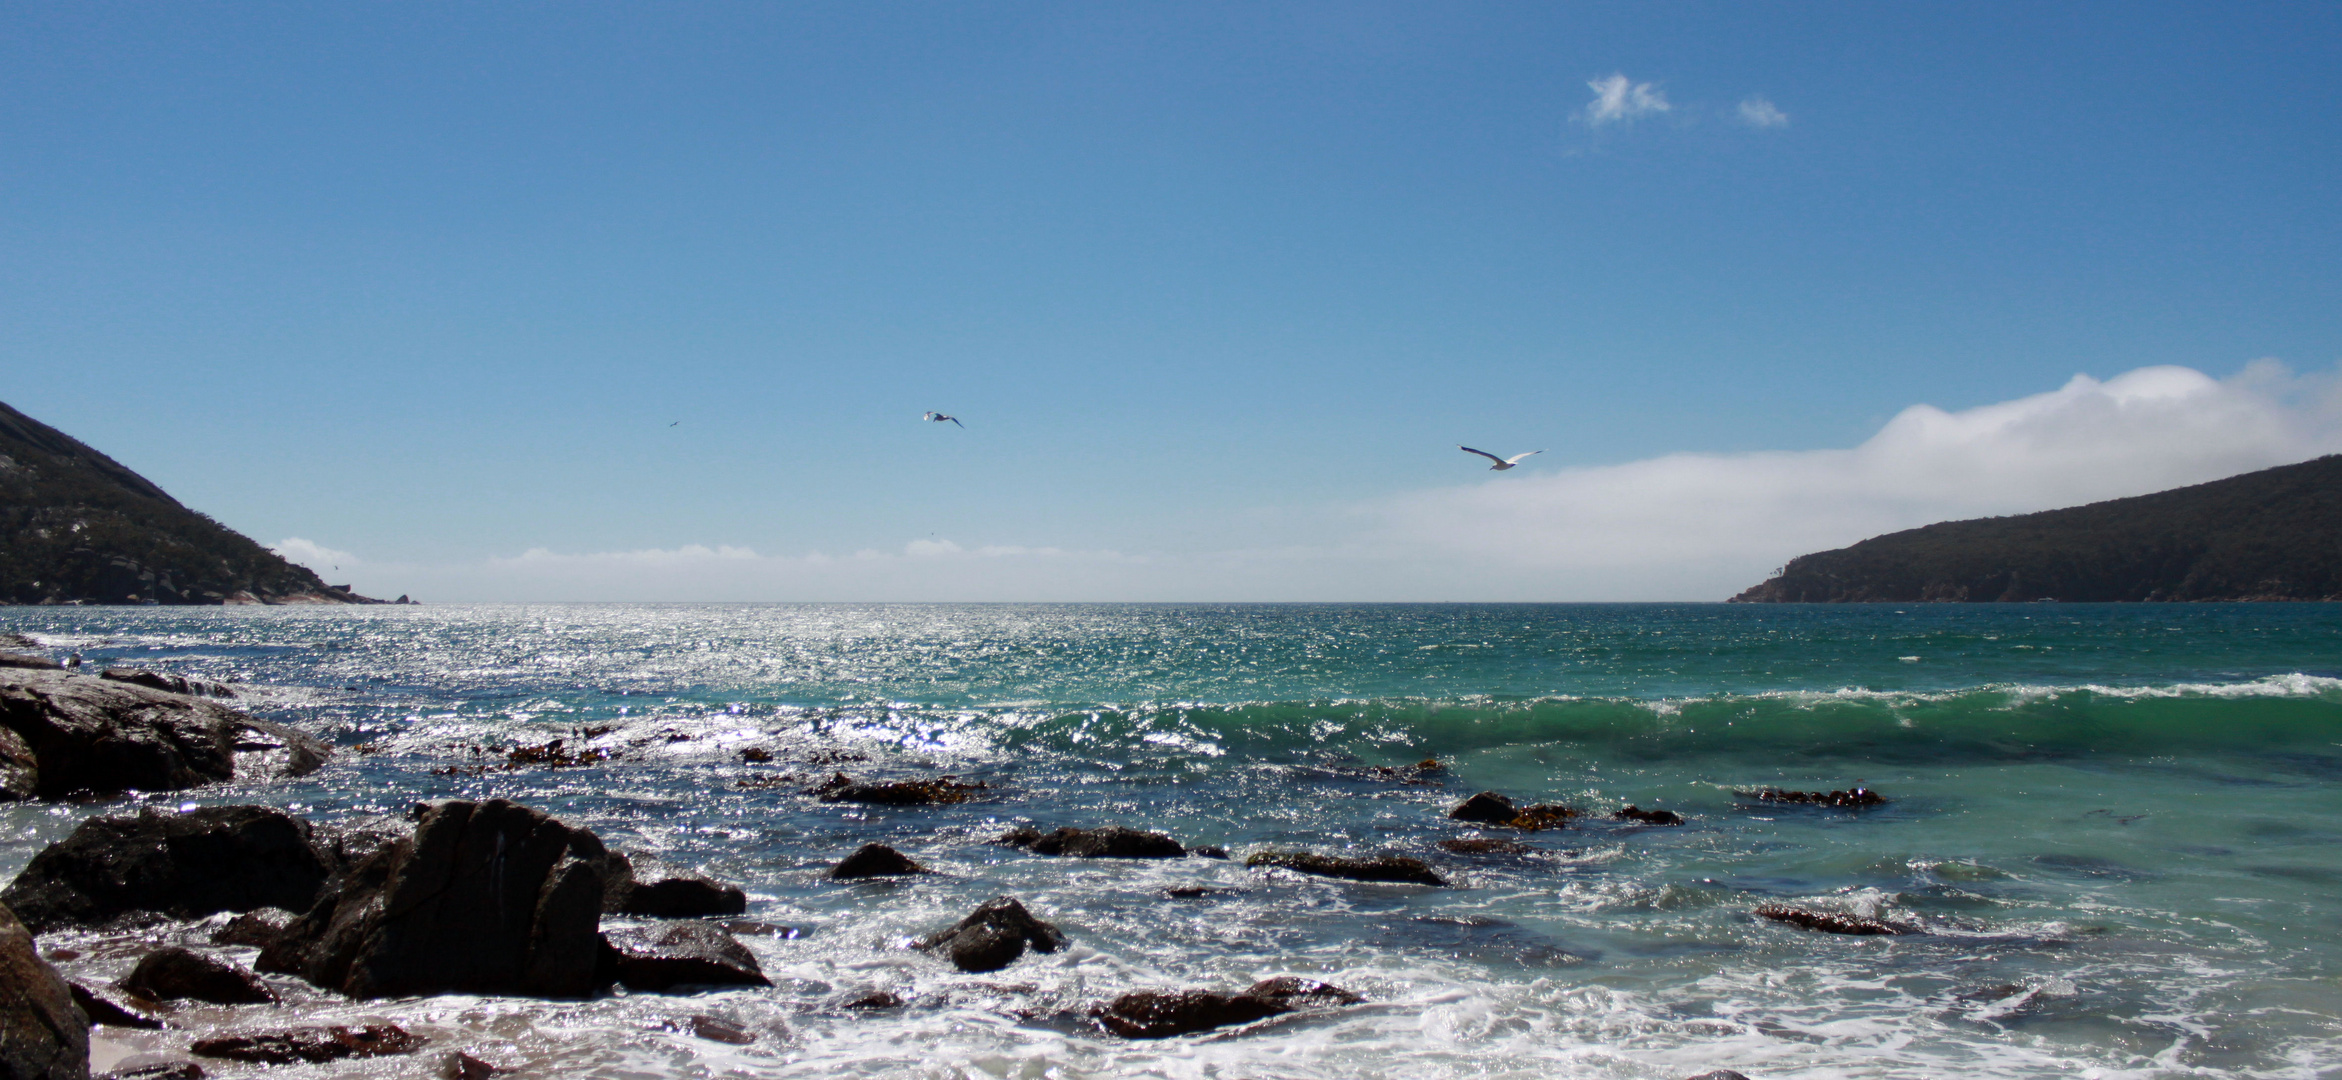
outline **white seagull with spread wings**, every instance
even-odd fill
[[[1487,458],[1495,463],[1491,466],[1491,471],[1501,471],[1513,468],[1526,458],[1545,451],[1541,450],[1522,453],[1507,459],[1485,451],[1459,445],[1460,450]]]
[[[924,414],[924,420],[935,422],[951,422],[958,426],[965,427],[956,417],[939,412],[929,411]]]

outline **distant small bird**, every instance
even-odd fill
[[[1526,458],[1545,451],[1541,450],[1522,453],[1507,459],[1485,451],[1459,445],[1460,450],[1487,458],[1495,463],[1491,466],[1491,471],[1501,471],[1513,468]]]
[[[942,422],[949,421],[964,429],[965,425],[953,416],[939,412],[929,411],[924,414],[924,419],[933,422]]]
[[[677,421],[671,422],[670,427],[678,426],[680,422],[678,419]]]

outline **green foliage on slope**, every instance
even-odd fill
[[[215,604],[234,601],[350,602],[357,599],[204,515],[184,507],[146,479],[72,438],[0,403],[0,603],[120,603]]]
[[[2102,601],[2342,600],[2342,456],[2330,456],[2160,493],[2026,515],[1941,523],[1866,540],[1847,548],[1805,555],[1789,562],[1779,575],[1732,598],[1744,602]]]

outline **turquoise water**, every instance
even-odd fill
[[[269,801],[327,820],[398,810],[419,797],[500,795],[543,806],[614,841],[745,885],[756,916],[797,933],[748,939],[777,989],[675,997],[621,995],[583,1006],[461,998],[358,1007],[288,987],[303,1015],[384,1016],[536,1075],[1675,1077],[1727,1066],[1756,1077],[2069,1076],[2342,1077],[2342,950],[2335,943],[2342,854],[2342,611],[2330,605],[2033,605],[1958,606],[1486,605],[465,606],[348,610],[8,609],[0,626],[91,659],[245,682],[252,711],[321,733],[349,751],[316,777],[203,792],[193,802]],[[1123,1043],[1078,1023],[1086,1005],[1135,987],[1240,986],[1276,973],[1324,977],[1368,996],[1362,1008],[1165,1043]],[[1061,925],[1077,945],[988,977],[962,976],[900,945],[1002,892]],[[1145,864],[1041,859],[981,842],[1023,823],[1145,826],[1240,856]],[[1454,856],[1435,841],[1477,834],[1443,812],[1481,788],[1595,811],[1568,829],[1529,835],[1527,856]],[[1458,880],[1454,889],[1345,884],[1243,869],[1241,855],[1262,847],[1413,853]],[[822,805],[797,790],[841,769],[859,777],[954,774],[992,784],[989,797],[960,806],[892,809]],[[1909,936],[1852,938],[1796,930],[1748,914],[1765,901],[1838,908],[1917,926]],[[947,873],[900,885],[829,885],[819,871],[874,838]],[[82,818],[120,805],[0,809],[0,874]],[[607,766],[434,774],[496,759],[475,752],[555,739],[617,755]],[[1866,811],[1761,806],[1733,795],[1760,786],[1843,788],[1860,781],[1894,801]],[[698,1012],[758,1030],[758,1043],[730,1048],[661,1029]],[[1633,828],[1602,817],[1624,802],[1684,812],[1683,828]],[[1400,785],[1364,771],[1432,757],[1448,765],[1439,785]],[[902,1010],[848,1012],[842,1000],[879,987],[909,1000]],[[179,1033],[120,1043],[123,1054],[168,1054]],[[1219,889],[1206,899],[1166,899],[1172,885]]]

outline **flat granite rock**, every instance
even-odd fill
[[[284,775],[304,775],[322,765],[332,753],[325,744],[282,725],[256,719],[212,700],[69,672],[0,668],[0,727],[12,731],[30,752],[37,768],[33,795],[47,800],[82,794],[105,796],[130,791],[176,791],[235,778],[238,750],[265,751],[282,756],[275,768]]]
[[[1039,855],[1090,858],[1179,858],[1188,853],[1181,844],[1168,835],[1121,826],[1108,826],[1092,829],[1061,827],[1047,834],[1030,827],[1015,829],[999,838],[997,843],[1020,847]]]
[[[645,930],[616,930],[604,935],[614,955],[616,979],[631,990],[657,992],[688,986],[772,985],[751,953],[727,932],[714,925],[697,922],[682,922]]]
[[[1421,860],[1409,856],[1385,855],[1366,857],[1331,856],[1301,852],[1260,852],[1245,859],[1245,867],[1274,867],[1315,875],[1363,881],[1445,886],[1450,884]]]

